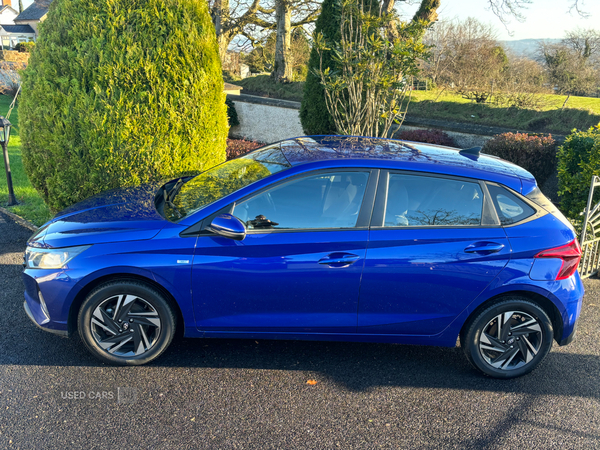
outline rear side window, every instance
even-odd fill
[[[483,194],[478,183],[459,180],[414,175],[396,174],[390,173],[388,184],[388,193],[383,226],[390,227],[462,226],[476,226],[481,224],[483,201]]]
[[[529,217],[535,214],[536,212],[533,208],[508,190],[499,186],[491,184],[487,186],[491,196],[499,218],[502,225],[508,225],[516,223]]]

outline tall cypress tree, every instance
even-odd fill
[[[62,0],[51,3],[47,20],[40,24],[40,37],[23,76],[23,92],[20,106],[23,161],[30,180],[52,210],[57,211],[103,190],[139,184],[205,170],[225,160],[226,141],[228,129],[223,80],[215,32],[206,2],[197,0]]]
[[[327,110],[324,91],[319,76],[315,74],[314,70],[319,68],[320,60],[318,52],[313,47],[308,64],[308,71],[300,113],[300,118],[303,129],[307,135],[335,134],[335,125],[333,119]],[[323,0],[321,13],[315,22],[315,33],[322,33],[326,42],[338,42],[341,37],[340,25],[341,11],[341,5],[340,0]],[[332,71],[336,69],[329,50],[323,53],[323,69],[329,67]]]

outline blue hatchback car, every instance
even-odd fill
[[[316,136],[295,138],[270,145],[192,177],[154,185],[105,192],[66,209],[30,238],[25,257],[25,311],[43,329],[65,336],[78,332],[89,351],[104,362],[134,366],[152,361],[167,349],[178,327],[188,337],[330,340],[455,346],[458,339],[470,363],[490,377],[512,378],[532,371],[549,352],[554,341],[563,346],[573,339],[584,291],[577,269],[581,252],[572,226],[541,192],[530,172],[505,161],[470,150],[373,138]]]

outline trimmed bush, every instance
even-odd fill
[[[305,133],[309,135],[320,135],[335,134],[336,128],[333,119],[327,109],[324,90],[319,77],[313,72],[320,67],[320,56],[314,47],[311,51],[300,112],[300,120]],[[341,37],[340,25],[341,11],[341,3],[337,0],[324,0],[321,12],[315,23],[315,34],[322,33],[326,42],[338,42]],[[332,71],[337,69],[332,59],[331,51],[323,51],[323,70],[329,67]]]
[[[32,51],[32,50],[35,46],[35,42],[22,42],[24,43],[19,43],[15,46],[15,50],[19,52],[24,52],[28,53]]]
[[[243,155],[260,147],[265,144],[249,140],[243,139],[227,139],[227,160],[234,159]]]
[[[530,172],[536,178],[538,185],[542,186],[547,180],[556,170],[556,147],[554,139],[550,136],[535,135],[524,133],[505,133],[496,136],[485,144],[482,150],[483,153],[494,155],[518,165]]]
[[[396,139],[427,143],[439,145],[455,147],[456,145],[452,137],[451,137],[446,133],[440,130],[435,130],[420,129],[416,130],[408,130],[402,131],[396,135]]]
[[[235,104],[232,99],[227,98],[226,100],[227,110],[228,122],[230,127],[240,125],[239,118],[237,112],[235,108]]]
[[[51,3],[47,20],[40,24],[40,37],[23,76],[23,95],[20,106],[22,149],[25,169],[32,183],[54,212],[103,190],[153,181],[197,172],[224,161],[228,126],[222,75],[215,34],[206,2],[190,0],[62,0]]]
[[[580,219],[579,215],[586,207],[591,182],[593,175],[600,176],[600,125],[591,128],[587,131],[575,131],[567,137],[564,143],[558,150],[558,170],[560,205],[563,213],[572,219]],[[594,204],[600,201],[600,188],[595,191]]]

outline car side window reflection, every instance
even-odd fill
[[[481,224],[483,201],[483,193],[478,183],[426,176],[395,174],[389,174],[388,193],[386,205],[384,226],[389,227],[457,226],[473,226]]]
[[[246,224],[248,229],[309,229],[332,228],[351,228],[356,226],[369,175],[369,172],[332,172],[332,173],[309,176],[294,180],[272,188],[235,205],[233,214]]]

